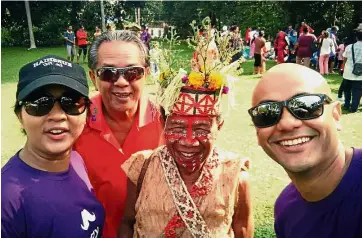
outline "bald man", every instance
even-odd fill
[[[345,148],[339,139],[337,131],[341,129],[341,105],[339,101],[332,102],[330,89],[326,81],[319,73],[301,65],[293,64],[281,64],[270,69],[261,79],[254,90],[252,100],[252,107],[249,112],[256,129],[258,143],[271,158],[283,167],[291,179],[291,183],[280,194],[275,204],[275,230],[277,237],[296,238],[353,238],[362,237],[362,149],[352,148]]]

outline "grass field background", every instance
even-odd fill
[[[290,181],[283,169],[270,159],[258,145],[254,129],[247,111],[251,103],[251,95],[254,88],[260,77],[251,75],[253,67],[253,61],[248,61],[243,64],[244,74],[240,76],[235,86],[235,93],[237,106],[226,119],[225,124],[218,138],[217,145],[222,148],[238,153],[251,159],[250,181],[252,189],[252,194],[256,229],[255,238],[266,238],[275,237],[273,230],[273,207],[276,198],[285,185]],[[1,57],[2,61],[1,66],[1,129],[2,127],[1,136],[2,141],[1,152],[1,162],[2,167],[10,157],[25,144],[25,138],[21,133],[19,123],[13,112],[13,105],[15,101],[16,83],[18,79],[18,72],[21,66],[31,61],[46,55],[51,54],[66,57],[65,47],[53,47],[51,48],[41,48],[29,51],[23,48],[2,48]],[[347,146],[355,146],[362,147],[362,109],[360,108],[358,113],[350,114],[343,114],[342,119],[343,130],[340,133],[340,137],[343,143]],[[330,75],[327,79],[332,89],[335,98],[342,78],[338,75]],[[191,60],[192,51],[184,46],[180,46],[184,51],[177,56]],[[150,93],[155,90],[155,85],[147,85],[145,89],[146,93]],[[269,61],[266,68],[269,68],[276,63]],[[88,71],[87,64],[80,64]],[[94,91],[93,85],[90,89]]]

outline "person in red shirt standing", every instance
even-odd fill
[[[77,64],[79,64],[79,59],[82,52],[83,50],[83,62],[84,64],[87,53],[87,33],[84,28],[84,25],[81,25],[81,28],[77,31],[76,36],[78,40],[78,48],[77,60]]]
[[[154,149],[164,144],[163,137],[163,126],[158,108],[142,93],[149,70],[149,51],[138,36],[130,31],[110,31],[98,36],[90,47],[88,64],[90,77],[99,94],[90,99],[92,103],[84,130],[76,142],[74,149],[81,155],[85,162],[90,180],[98,199],[104,207],[106,212],[106,219],[102,238],[116,238],[117,229],[123,215],[127,191],[127,176],[120,167],[133,153],[144,150]]]
[[[285,49],[288,44],[286,40],[287,35],[286,34],[285,32],[280,29],[279,28],[279,32],[278,32],[276,37],[277,53],[277,64],[284,63],[284,53]]]

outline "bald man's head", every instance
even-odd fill
[[[283,166],[286,171],[290,174],[294,174],[308,173],[324,161],[328,161],[338,153],[339,147],[339,141],[337,131],[341,129],[340,119],[341,115],[340,101],[330,102],[329,98],[318,94],[324,94],[331,95],[330,89],[325,79],[318,73],[304,66],[293,64],[281,64],[274,67],[267,72],[258,83],[254,91],[252,101],[253,107],[249,109],[249,113],[254,123],[259,144],[270,157]],[[278,102],[287,102],[282,104]]]
[[[302,93],[317,93],[326,94],[331,97],[331,91],[326,80],[317,72],[307,67],[301,65],[290,63],[278,64],[280,65],[275,66],[265,73],[258,83],[254,90],[252,100],[252,104],[253,106],[257,104],[263,100],[271,100],[280,101],[285,100],[297,94]]]

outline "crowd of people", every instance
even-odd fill
[[[69,24],[67,31],[65,31],[63,35],[65,42],[67,55],[67,59],[73,62],[76,55],[76,63],[79,64],[79,59],[83,51],[83,62],[84,64],[87,56],[89,42],[86,40],[88,39],[92,41],[99,37],[102,33],[101,29],[97,26],[95,27],[95,31],[92,37],[89,37],[87,33],[83,24],[82,23],[76,33],[73,32],[73,27]],[[141,32],[137,31],[141,35],[139,35],[146,46],[150,49],[150,42],[152,38],[148,31],[148,29],[144,24],[140,27]],[[106,27],[106,31],[109,32],[114,30],[109,23]],[[125,28],[127,31],[130,27],[126,26]],[[75,50],[78,46],[78,51]]]
[[[229,31],[236,35],[235,39],[239,42],[239,48],[240,52],[237,57],[245,56],[245,58],[254,59],[254,74],[262,75],[266,70],[265,63],[268,59],[276,60],[277,64],[286,63],[296,63],[318,71],[322,75],[336,74],[339,73],[343,78],[338,94],[338,100],[345,102],[343,107],[345,110],[353,113],[357,111],[362,95],[362,79],[361,75],[352,73],[355,63],[362,61],[362,52],[360,48],[362,29],[362,25],[359,25],[355,30],[356,41],[350,43],[347,38],[340,40],[338,36],[339,27],[335,26],[322,31],[318,37],[315,36],[313,28],[304,22],[302,22],[298,32],[290,24],[285,31],[280,27],[275,37],[272,45],[270,41],[270,36],[266,41],[264,31],[259,28],[254,27],[250,27],[246,30],[244,38],[240,38],[239,28],[236,26],[230,26]],[[226,25],[222,31],[227,32]]]
[[[77,64],[83,51],[83,61],[87,54],[88,37],[83,25],[74,35],[71,25],[64,35],[68,60],[57,56],[49,55],[29,63],[20,69],[14,111],[27,138],[25,145],[3,166],[1,183],[2,237],[94,237],[254,237],[254,227],[249,175],[249,158],[221,150],[214,144],[225,122],[220,104],[228,90],[219,73],[200,74],[201,68],[214,63],[216,43],[208,41],[211,60],[206,56],[200,64],[201,50],[196,50],[194,67],[189,75],[181,75],[164,84],[158,93],[165,99],[158,103],[151,100],[144,92],[145,81],[150,72],[149,45],[151,38],[144,26],[139,36],[128,30],[109,30],[102,34],[97,27],[88,55],[89,75],[98,94],[90,98],[85,70]],[[287,32],[279,31],[275,43],[278,65],[265,72],[255,87],[248,112],[255,128],[258,143],[269,157],[282,166],[292,181],[281,193],[275,204],[275,232],[277,237],[303,238],[308,237],[362,238],[362,148],[350,148],[343,145],[338,136],[341,125],[341,102],[332,100],[331,90],[322,74],[308,67],[310,54],[306,54],[305,45],[315,41],[312,28],[305,24],[300,29],[298,39],[296,31],[289,27]],[[343,86],[345,94],[344,108],[356,111],[361,97],[362,81],[362,23],[356,29],[357,43],[349,45],[343,50]],[[251,28],[245,40],[255,61],[255,73],[263,73],[267,43],[263,32]],[[324,75],[326,71],[327,46],[333,46],[335,41],[329,34],[337,34],[336,27],[320,36],[321,60]],[[230,64],[240,58],[243,43],[237,26],[232,26],[230,46],[235,48]],[[297,64],[283,64],[285,49],[295,53]],[[76,40],[79,47],[77,62],[73,63]]]

